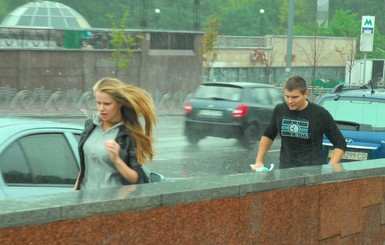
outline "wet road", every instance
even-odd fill
[[[155,145],[155,149],[157,153],[152,162],[147,165],[151,170],[158,172],[171,179],[176,178],[185,178],[202,176],[225,175],[246,172],[250,171],[250,164],[254,164],[258,145],[254,149],[248,150],[241,148],[236,139],[225,139],[210,137],[204,139],[199,142],[197,146],[190,146],[183,135],[184,120],[183,116],[162,116],[158,118],[158,125],[154,128]],[[279,153],[278,148],[279,140],[276,140],[266,158],[264,163],[278,163]],[[60,119],[60,121],[69,121],[82,124],[85,119]]]

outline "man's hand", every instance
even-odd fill
[[[341,163],[330,163],[330,165],[331,165],[334,172],[341,172],[345,171],[345,170],[342,165]]]
[[[257,162],[253,165],[250,165],[252,169],[253,172],[257,171],[256,170],[260,168],[264,168],[265,167],[263,162]]]

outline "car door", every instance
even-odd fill
[[[73,186],[76,180],[79,168],[77,153],[75,151],[77,144],[78,133],[48,132],[50,133],[35,133],[23,136],[14,141],[1,152],[0,161],[1,178],[4,185],[3,191],[7,197],[15,197],[47,194],[73,190]]]

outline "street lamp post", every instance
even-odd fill
[[[260,15],[260,36],[263,36],[264,34],[264,15],[265,11],[264,9],[260,9],[259,11]]]
[[[141,19],[140,24],[142,28],[147,28],[147,2],[148,1],[144,0],[140,2],[142,3],[141,7],[141,11],[142,11],[141,15]]]
[[[289,75],[291,72],[292,51],[293,32],[294,26],[294,18],[295,4],[295,0],[290,0],[289,3],[288,23],[288,31],[287,44],[286,63],[286,73]]]

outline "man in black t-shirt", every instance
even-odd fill
[[[285,103],[278,104],[275,108],[269,125],[261,138],[255,164],[253,170],[265,167],[264,166],[263,160],[278,133],[280,134],[281,140],[280,169],[287,168],[304,166],[321,165],[326,161],[323,156],[322,148],[323,134],[327,137],[334,146],[334,150],[329,162],[332,166],[334,171],[343,171],[340,161],[346,149],[346,143],[344,138],[329,112],[322,107],[307,100],[308,92],[305,80],[299,76],[293,76],[287,80],[284,90]]]

